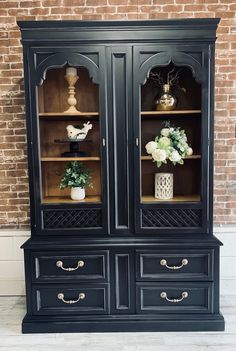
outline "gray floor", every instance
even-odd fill
[[[226,320],[226,332],[216,333],[211,332],[207,333],[116,333],[86,334],[52,334],[22,335],[20,324],[25,312],[25,301],[24,297],[0,297],[0,351],[47,351],[51,350],[60,351],[128,351],[139,351],[143,350],[148,351],[165,351],[169,350],[178,351],[236,351],[236,296],[229,295],[222,298],[222,311]]]

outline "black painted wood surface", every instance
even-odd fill
[[[212,234],[214,82],[214,46],[219,19],[181,19],[157,21],[20,21],[24,59],[28,150],[29,167],[32,238],[24,244],[27,303],[27,313],[22,325],[23,333],[51,332],[160,331],[201,331],[224,330],[224,320],[219,311],[219,248],[221,244]],[[42,84],[47,70],[53,67],[61,67],[66,64],[86,67],[92,80],[99,85],[101,163],[102,167],[102,204],[60,204],[40,205],[40,177],[37,114],[37,85]],[[199,203],[158,204],[140,203],[140,145],[136,140],[140,140],[140,86],[147,78],[153,66],[165,66],[171,62],[189,67],[196,80],[202,84],[202,155],[201,162],[202,170],[201,199]],[[184,290],[188,292],[188,297],[179,303],[169,302],[159,296],[164,290],[170,299],[178,299]],[[81,292],[85,292],[86,298],[74,304],[65,303],[56,296],[62,292],[67,300],[75,300]],[[183,259],[188,259],[188,264],[179,269],[173,270],[159,264],[164,258],[170,267],[180,266]],[[84,266],[75,270],[63,270],[55,264],[62,260],[64,268],[76,268],[78,260],[84,260]],[[161,216],[166,219],[160,223]]]

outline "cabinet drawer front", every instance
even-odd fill
[[[137,280],[151,281],[152,280],[187,280],[191,281],[202,280],[213,280],[213,258],[214,250],[203,250],[193,251],[195,250],[167,251],[163,250],[161,251],[138,251],[136,256],[137,272],[136,276]]]
[[[87,252],[81,251],[79,252],[67,252],[69,253],[61,252],[35,253],[32,256],[34,269],[33,274],[33,281],[67,281],[71,280],[88,281],[88,280],[95,281],[106,281],[108,276],[107,272],[108,268],[108,251]]]
[[[108,314],[108,294],[109,292],[107,284],[95,284],[87,286],[81,285],[67,285],[45,287],[41,286],[33,288],[33,308],[34,314],[43,315],[82,314]]]
[[[186,283],[137,283],[136,293],[137,297],[137,312],[140,313],[211,313],[213,310],[212,283]]]

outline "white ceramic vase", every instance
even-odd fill
[[[155,198],[163,200],[173,199],[173,174],[171,173],[156,173],[155,176]]]
[[[72,187],[71,190],[71,199],[74,200],[83,200],[85,197],[85,190],[84,188],[76,187]]]

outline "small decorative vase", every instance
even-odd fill
[[[76,187],[72,187],[71,190],[71,199],[74,200],[83,200],[85,197],[85,190],[84,188]]]
[[[170,85],[168,84],[164,84],[162,88],[162,92],[160,97],[157,99],[156,104],[156,110],[159,111],[167,111],[174,110],[177,102],[175,97],[170,93]]]
[[[172,199],[173,197],[173,174],[171,173],[156,173],[155,176],[155,198],[163,200]]]

